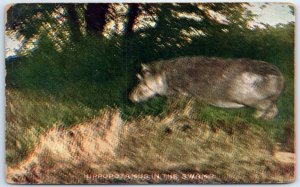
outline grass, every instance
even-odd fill
[[[123,77],[118,77],[109,81],[100,84],[93,82],[80,81],[66,85],[61,89],[52,91],[40,89],[24,89],[12,88],[6,87],[6,158],[8,164],[15,164],[24,158],[28,155],[39,135],[51,127],[55,123],[59,121],[67,127],[75,123],[81,122],[97,115],[99,110],[108,106],[120,108],[123,119],[133,119],[142,116],[149,115],[159,116],[163,117],[173,111],[184,108],[187,103],[187,99],[175,97],[167,98],[159,96],[154,97],[148,101],[134,104],[128,100],[128,94],[134,83],[134,76],[130,74]],[[239,109],[224,109],[215,107],[199,102],[194,104],[194,118],[210,125],[221,127],[226,131],[231,131],[236,124],[250,123],[253,127],[262,128],[273,143],[278,145],[282,150],[294,152],[294,84],[293,75],[289,69],[284,66],[282,68],[286,81],[285,90],[278,102],[279,115],[271,121],[253,118],[254,109],[246,107]],[[277,61],[278,64],[289,64],[285,61]]]
[[[164,49],[159,52],[150,52],[146,54],[136,52],[122,56],[122,49],[117,41],[93,38],[88,38],[80,41],[80,45],[65,49],[61,52],[55,51],[47,41],[35,51],[15,66],[7,69],[6,88],[6,159],[8,166],[15,166],[27,157],[41,137],[46,136],[48,131],[52,129],[54,123],[61,124],[66,130],[70,129],[77,123],[82,123],[81,128],[95,119],[99,121],[104,120],[96,117],[103,108],[114,107],[120,109],[120,117],[129,124],[128,131],[129,135],[122,139],[123,143],[119,147],[120,158],[127,157],[132,165],[128,164],[126,160],[124,166],[116,160],[111,167],[121,171],[133,171],[137,169],[141,171],[162,171],[165,167],[169,173],[176,170],[184,171],[195,167],[197,172],[211,171],[215,168],[229,168],[214,174],[222,181],[242,181],[242,174],[248,176],[251,181],[259,181],[258,175],[252,173],[256,170],[263,172],[262,168],[258,168],[259,163],[269,163],[266,158],[277,148],[294,153],[294,82],[293,57],[291,45],[281,42],[275,36],[269,40],[273,42],[270,48],[263,43],[255,44],[239,42],[240,46],[232,45],[234,52],[229,51],[226,46],[217,50],[213,47],[221,47],[210,40],[210,45],[205,45],[194,42],[184,49]],[[239,109],[224,109],[211,106],[197,101],[193,107],[191,118],[187,119],[181,116],[168,124],[162,121],[167,121],[170,114],[181,115],[184,111],[188,100],[180,97],[172,97],[168,98],[159,96],[154,97],[148,101],[134,104],[129,101],[128,95],[135,82],[135,74],[138,70],[141,59],[145,59],[148,55],[150,59],[159,59],[161,54],[168,56],[176,56],[182,53],[190,55],[199,55],[199,46],[205,47],[211,57],[217,51],[220,56],[234,57],[245,52],[255,56],[245,56],[250,58],[263,59],[278,66],[284,75],[286,81],[285,90],[278,102],[279,114],[275,119],[269,121],[253,118],[254,109],[246,107]],[[259,149],[257,144],[269,152],[262,160],[257,159]],[[233,153],[240,156],[247,155],[248,161],[235,160]],[[84,163],[81,168],[92,169]],[[248,153],[251,147],[256,150],[252,153]],[[185,155],[189,161],[181,161]],[[274,167],[272,163],[264,170],[269,171],[268,167]],[[269,177],[263,181],[273,181]],[[147,59],[143,62],[147,63],[151,60]],[[52,141],[60,142],[59,138]],[[204,165],[207,170],[201,170]],[[260,37],[258,41],[265,41]],[[240,162],[245,165],[239,166]],[[229,38],[229,41],[236,41]],[[69,173],[65,170],[61,172]]]
[[[73,84],[63,90],[53,93],[41,90],[25,89],[6,89],[6,160],[8,164],[15,164],[26,157],[32,149],[34,142],[36,142],[37,138],[58,121],[67,128],[72,124],[84,121],[91,118],[99,113],[99,110],[108,106],[115,106],[122,109],[122,115],[125,119],[131,116],[137,116],[149,114],[158,115],[163,109],[163,105],[159,104],[164,102],[163,98],[154,98],[148,103],[135,105],[126,101],[126,97],[120,89],[126,90],[127,85],[123,82],[117,82],[109,83],[112,86],[108,91],[107,85],[102,85],[102,87],[90,84],[83,84],[81,83]],[[122,87],[118,85],[126,85]]]
[[[84,89],[84,92],[74,92],[74,87],[65,90],[53,95],[46,92],[30,90],[22,90],[6,89],[6,96],[7,101],[6,112],[6,119],[7,123],[6,134],[6,155],[8,164],[14,164],[25,158],[31,150],[39,135],[44,133],[48,129],[55,123],[59,121],[67,127],[75,123],[84,121],[98,114],[98,109],[93,105],[97,104],[103,107],[109,106],[105,103],[111,103],[113,98],[121,98],[121,96],[117,97],[113,97],[110,93],[102,94],[99,89],[94,88],[90,85],[90,90]],[[279,143],[283,150],[287,151],[294,152],[294,138],[293,134],[294,124],[292,111],[293,104],[293,100],[288,100],[288,94],[291,93],[288,89],[280,99],[279,104],[280,111],[278,116],[271,121],[253,118],[254,109],[250,108],[232,109],[224,109],[211,106],[204,103],[194,103],[194,118],[209,125],[213,128],[221,128],[226,132],[232,132],[239,128],[243,128],[242,124],[250,124],[255,128],[264,130],[274,145]],[[132,119],[149,114],[163,117],[173,111],[177,111],[185,107],[187,100],[183,98],[165,98],[157,96],[145,103],[122,105],[118,106],[121,110],[124,119]],[[93,103],[86,105],[85,99]],[[88,99],[84,94],[91,96]],[[104,104],[101,105],[99,101]]]
[[[39,135],[43,133],[58,121],[60,121],[65,124],[72,124],[81,121],[88,119],[99,112],[74,101],[72,102],[66,100],[64,102],[50,95],[41,91],[25,90],[21,92],[13,89],[7,89],[6,92],[6,159],[9,164],[16,163],[24,158],[31,150]]]
[[[254,127],[251,123],[243,122],[236,120],[230,132],[221,125],[213,125],[189,118],[176,111],[164,117],[153,116],[149,115],[130,120],[122,120],[120,111],[113,109],[105,109],[93,118],[82,123],[73,125],[67,129],[61,128],[59,123],[48,130],[39,138],[32,154],[25,160],[14,167],[9,166],[7,170],[7,182],[15,184],[42,183],[52,184],[105,183],[257,183],[290,182],[294,180],[293,163],[284,164],[274,158],[273,145],[262,128]],[[156,180],[150,179],[128,179],[92,177],[109,174],[137,174],[150,175],[175,174],[179,176],[186,174],[204,174],[212,176],[209,180],[182,179],[170,180],[163,177]]]
[[[294,152],[294,82],[287,70],[283,72],[287,83],[285,91],[278,101],[279,115],[274,119],[270,121],[252,118],[255,109],[246,107],[239,109],[225,109],[214,107],[202,102],[195,102],[190,115],[183,115],[189,100],[183,97],[177,96],[168,98],[159,96],[154,97],[146,102],[134,104],[128,101],[128,93],[133,84],[131,75],[117,78],[101,83],[81,81],[69,84],[58,90],[6,88],[6,158],[8,169],[7,181],[11,183],[135,183],[153,183],[154,181],[129,180],[120,179],[104,180],[82,178],[85,174],[126,173],[144,173],[148,174],[159,173],[195,174],[200,173],[212,175],[212,179],[207,181],[187,180],[175,181],[159,180],[154,183],[259,183],[282,182],[292,182],[294,178],[294,163],[281,163],[275,158],[276,152],[283,151]],[[111,107],[118,108],[119,110],[106,109]],[[111,117],[116,113],[118,117]]]

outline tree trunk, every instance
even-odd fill
[[[137,3],[129,3],[128,6],[129,6],[127,14],[127,23],[125,29],[125,36],[129,36],[132,35],[134,27],[134,25],[138,16],[140,9],[139,11],[139,6],[141,6]]]
[[[81,35],[80,26],[80,24],[79,19],[77,15],[76,8],[75,10],[76,4],[68,4],[66,5],[66,9],[68,16],[68,22],[70,29],[70,38],[72,42],[77,42]]]
[[[108,3],[90,3],[88,4],[87,5],[87,9],[85,12],[86,27],[88,32],[92,34],[98,34],[103,35],[103,33],[106,23],[106,15],[108,11],[109,5]]]

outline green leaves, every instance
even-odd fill
[[[224,29],[247,29],[248,21],[252,19],[253,15],[245,8],[246,3],[183,3],[129,4],[107,4],[103,3],[93,4],[65,4],[60,3],[56,4],[17,4],[12,6],[8,11],[7,31],[17,31],[19,36],[24,36],[27,43],[31,38],[38,39],[41,34],[45,35],[56,44],[59,48],[69,45],[73,42],[77,42],[83,37],[90,33],[95,33],[96,37],[107,36],[111,37],[114,35],[106,32],[116,33],[117,35],[126,39],[132,38],[136,35],[142,35],[151,38],[153,43],[159,48],[163,48],[176,45],[182,46],[189,43],[191,35],[199,35],[212,36]],[[150,25],[137,30],[133,29],[141,25]],[[120,32],[120,25],[124,25],[124,29]],[[112,28],[112,23],[117,26]]]
[[[7,23],[6,25],[7,29],[11,29],[17,31],[28,39],[30,38],[39,32],[41,27],[46,23],[50,22],[49,18],[51,13],[53,13],[58,6],[58,4],[18,4],[14,5],[8,10],[7,15]]]

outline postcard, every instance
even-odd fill
[[[144,3],[47,3],[13,4],[7,6],[5,36],[6,94],[6,181],[10,184],[215,184],[292,183],[295,179],[295,90],[295,10],[293,4],[283,3]]]

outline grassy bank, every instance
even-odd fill
[[[109,39],[94,37],[81,38],[78,43],[68,45],[58,51],[51,40],[44,38],[40,39],[37,48],[28,55],[15,62],[6,62],[7,73],[6,82],[6,156],[8,164],[14,164],[28,155],[39,135],[51,127],[57,120],[67,128],[75,123],[82,122],[95,116],[102,109],[108,107],[116,107],[120,109],[122,118],[126,120],[136,119],[138,117],[148,115],[163,117],[175,110],[184,109],[186,101],[182,99],[157,96],[146,102],[134,104],[129,101],[128,94],[136,82],[135,74],[139,71],[141,63],[149,63],[155,60],[172,58],[178,56],[189,56],[194,55],[217,56],[225,58],[234,58],[238,57],[258,59],[264,60],[277,66],[283,73],[285,80],[285,90],[278,101],[279,115],[273,120],[268,121],[260,119],[255,119],[251,116],[255,110],[251,108],[233,109],[223,109],[211,106],[204,103],[195,103],[193,113],[194,119],[211,126],[215,126],[229,132],[235,131],[232,127],[242,128],[243,124],[250,124],[255,128],[265,131],[272,144],[280,147],[284,150],[294,152],[294,54],[293,50],[294,42],[293,32],[294,28],[293,23],[284,27],[272,28],[254,31],[225,33],[211,37],[195,37],[192,42],[182,47],[174,46],[161,47],[152,42],[151,35],[147,38],[134,37],[127,41],[119,37],[113,37]],[[156,46],[153,50],[151,46]]]
[[[44,133],[37,141],[34,151],[26,159],[14,167],[8,166],[7,171],[7,182],[14,184],[42,183],[53,184],[78,184],[87,183],[91,184],[110,183],[138,183],[142,184],[169,183],[270,183],[276,182],[283,183],[293,182],[295,178],[293,158],[288,162],[282,162],[277,156],[277,151],[263,129],[252,124],[236,118],[231,125],[225,127],[219,123],[211,124],[188,118],[176,110],[164,117],[150,116],[137,118],[130,120],[122,120],[118,109],[104,109],[92,119],[65,129],[58,123]],[[149,178],[142,178],[132,177],[136,175],[149,175]],[[133,175],[127,179],[116,175]],[[177,177],[170,178],[162,175],[177,175]],[[186,175],[192,176],[199,175],[201,177],[182,177]],[[100,176],[115,174],[110,178]],[[209,176],[203,178],[201,175]]]
[[[157,96],[144,103],[133,104],[126,100],[127,93],[118,92],[112,89],[106,89],[84,84],[78,84],[55,93],[51,93],[39,90],[31,90],[25,89],[21,90],[15,89],[6,89],[6,119],[7,123],[6,130],[6,156],[8,164],[14,164],[26,157],[31,150],[38,137],[58,121],[67,128],[75,123],[85,121],[97,115],[100,109],[108,106],[120,108],[123,119],[131,119],[148,114],[163,117],[173,111],[177,111],[182,112],[186,105],[187,100],[181,97],[165,98]],[[293,152],[294,148],[293,87],[293,81],[287,80],[286,89],[282,96],[280,97],[278,105],[279,109],[279,114],[275,119],[271,120],[256,119],[252,117],[254,110],[253,108],[229,109],[224,109],[211,106],[204,103],[195,102],[193,106],[193,118],[214,127],[219,128],[226,132],[231,133],[237,128],[243,128],[243,124],[251,125],[252,128],[263,129],[268,137],[274,145],[279,145],[283,150]],[[116,80],[115,84],[122,85],[127,85]],[[121,88],[116,86],[115,89]]]

